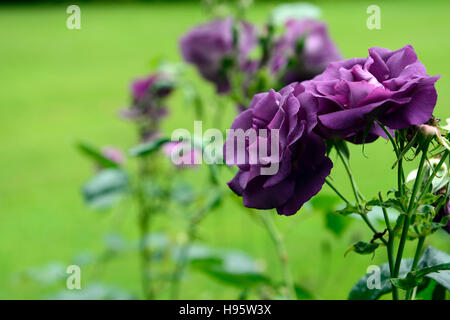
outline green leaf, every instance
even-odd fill
[[[170,139],[168,138],[159,138],[161,139],[154,140],[150,142],[140,144],[130,149],[129,152],[130,155],[135,157],[139,157],[148,155],[158,150],[161,146],[170,141]]]
[[[353,251],[356,253],[363,255],[371,254],[381,245],[378,243],[369,243],[362,241],[358,241],[358,242],[354,244],[349,248],[348,248],[344,254],[345,257],[349,252]]]
[[[368,279],[373,274],[367,274],[360,278],[351,290],[348,299],[351,300],[375,300],[379,299],[382,295],[386,294],[392,291],[392,285],[389,279],[390,277],[389,263],[385,263],[380,266],[380,289],[375,288],[369,289],[368,284]],[[399,275],[402,277],[407,274],[411,268],[412,264],[412,259],[403,259],[401,263]]]
[[[367,202],[366,205],[366,210],[370,211],[370,208],[374,206],[382,207],[383,208],[391,208],[395,209],[400,212],[404,211],[403,210],[401,201],[398,199],[392,199],[392,198],[382,202],[378,199],[374,199]]]
[[[98,149],[86,143],[81,142],[76,145],[80,152],[82,153],[86,156],[90,158],[97,163],[103,168],[118,168],[119,166],[117,163],[104,156]]]
[[[392,278],[391,281],[393,285],[402,289],[406,290],[411,289],[418,286],[426,275],[444,270],[450,270],[450,263],[443,264],[437,265],[430,267],[426,267],[418,270],[412,271],[407,274],[405,278]]]
[[[335,211],[336,213],[344,216],[348,216],[348,215],[356,213],[360,213],[360,210],[355,206],[351,204],[347,204],[345,208],[338,210]]]
[[[207,268],[203,268],[202,271],[220,281],[233,286],[244,288],[256,286],[262,284],[267,284],[271,281],[264,275],[262,273],[257,266],[254,260],[244,254],[237,252],[229,253],[224,256],[221,264],[211,265]]]
[[[340,236],[346,230],[349,225],[351,220],[346,218],[341,215],[336,214],[332,212],[327,212],[325,216],[326,226],[328,230],[332,231],[335,235]]]
[[[297,300],[314,300],[315,298],[308,290],[301,286],[297,284],[296,283],[294,289],[295,291]]]
[[[85,201],[88,206],[94,209],[105,209],[109,208],[122,199],[124,195],[128,192],[129,185],[129,181],[127,173],[119,169],[114,169],[105,169],[100,171],[83,186],[82,193]]]
[[[269,20],[273,25],[278,26],[283,26],[288,19],[293,19],[300,20],[309,18],[312,19],[316,19],[320,18],[321,14],[321,9],[314,5],[307,3],[291,3],[289,4],[282,4],[277,6],[271,13]]]
[[[229,252],[225,252],[211,249],[203,246],[195,246],[188,254],[188,259],[194,268],[210,276],[219,281],[229,285],[241,288],[245,288],[252,287],[263,284],[269,284],[270,282],[269,278],[264,275],[254,260],[245,254],[233,251]]]
[[[316,211],[321,211],[325,212],[334,211],[336,206],[341,202],[339,198],[335,196],[329,195],[323,194],[325,195],[319,195],[315,197],[312,198],[309,202]]]
[[[444,252],[434,248],[430,246],[424,252],[418,264],[418,269],[423,269],[429,267],[438,266],[436,265],[446,264],[450,263],[450,254]],[[448,290],[450,290],[450,271],[446,270],[447,271],[442,271],[435,273],[427,274],[426,277],[433,279]]]
[[[197,244],[191,244],[188,248],[184,258],[190,263],[197,266],[203,265],[214,264],[218,264],[222,263],[222,258],[219,252],[208,247],[203,245]],[[174,256],[174,260],[179,260],[183,257],[183,253],[181,251],[182,247],[180,247],[175,249]]]
[[[436,203],[442,196],[442,194],[435,195],[430,193],[426,193],[422,198],[420,202],[420,204],[425,205],[431,205]]]
[[[349,295],[349,299],[354,300],[374,300],[392,291],[392,285],[389,279],[390,277],[390,272],[388,262],[380,266],[380,289],[369,289],[367,285],[369,274],[364,275],[355,285],[352,289]],[[425,251],[418,263],[418,268],[422,269],[435,266],[442,264],[446,264],[450,262],[450,255],[446,253],[431,247],[428,247]],[[444,271],[429,273],[424,277],[434,280],[440,285],[449,290],[450,286],[450,271],[444,269]],[[412,264],[412,259],[403,259],[400,266],[399,278],[404,278],[410,272]]]
[[[439,284],[436,284],[435,288],[434,288],[432,296],[432,300],[446,300],[446,288]]]

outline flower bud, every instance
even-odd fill
[[[432,137],[436,135],[438,135],[438,131],[436,127],[430,125],[424,124],[425,125],[420,125],[419,128],[424,137]]]

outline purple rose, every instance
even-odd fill
[[[408,45],[396,51],[376,47],[369,49],[369,56],[365,58],[355,58],[343,61],[330,63],[327,69],[320,75],[311,80],[303,83],[307,90],[312,94],[319,121],[316,131],[326,138],[341,138],[355,143],[370,142],[385,134],[374,120],[378,121],[390,129],[403,129],[413,125],[423,124],[431,118],[437,99],[437,95],[434,84],[440,77],[426,75],[426,69],[418,59],[413,47]]]
[[[167,76],[158,73],[144,78],[138,79],[132,83],[131,89],[134,99],[137,100],[145,99],[147,95],[148,96],[162,98],[170,94],[173,88],[171,82]]]
[[[286,29],[284,34],[275,44],[273,55],[270,64],[272,72],[281,74],[282,82],[286,84],[297,81],[302,81],[311,79],[315,76],[323,72],[330,62],[341,60],[342,58],[336,46],[330,38],[328,32],[327,27],[323,22],[312,20],[290,20],[286,22]]]
[[[240,21],[236,22],[231,18],[226,19],[220,19],[195,27],[182,37],[180,43],[181,52],[185,61],[196,66],[202,76],[216,85],[217,93],[224,93],[228,92],[230,88],[230,84],[226,69],[228,64],[232,62],[235,50],[234,45],[234,33],[233,29],[235,24],[237,25],[237,34],[238,40],[237,49],[237,62],[240,68],[245,72],[252,72],[256,65],[248,60],[248,55],[257,42],[257,38],[255,30],[253,26],[245,22]]]
[[[245,207],[261,209],[269,209],[276,208],[278,213],[284,215],[291,215],[296,213],[306,201],[319,192],[332,167],[332,163],[329,158],[325,156],[326,149],[324,141],[312,131],[317,122],[315,111],[309,108],[308,95],[304,95],[304,87],[298,83],[294,83],[277,92],[273,90],[255,95],[248,109],[244,111],[234,120],[231,129],[235,130],[241,129],[245,132],[255,132],[256,139],[246,139],[245,148],[236,149],[234,136],[228,135],[224,148],[227,164],[238,164],[239,170],[236,175],[228,184],[233,191],[243,198]],[[264,145],[272,152],[267,152],[267,156],[258,155],[257,161],[250,162],[251,156]],[[275,165],[278,170],[273,174],[264,174],[262,170]],[[278,130],[275,151],[271,147],[275,130]],[[244,163],[236,160],[243,153]],[[230,149],[235,151],[233,157],[229,153]],[[267,133],[262,134],[265,128]]]
[[[131,86],[131,91],[133,102],[130,108],[121,111],[122,116],[129,119],[143,119],[156,120],[166,115],[167,111],[166,107],[162,104],[162,99],[169,95],[173,89],[173,83],[168,75],[157,73],[144,78],[138,79],[133,82]]]

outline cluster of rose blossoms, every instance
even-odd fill
[[[195,27],[181,38],[180,47],[184,60],[196,66],[200,74],[207,80],[215,84],[218,94],[225,94],[229,92],[231,87],[230,65],[235,65],[244,76],[245,82],[249,82],[262,67],[267,67],[273,77],[277,79],[279,83],[284,85],[297,81],[301,81],[310,79],[324,70],[329,62],[340,60],[341,56],[336,46],[330,38],[325,24],[315,20],[287,20],[284,33],[279,38],[273,38],[268,30],[264,31],[270,34],[260,38],[254,26],[247,22],[236,21],[232,18],[213,20],[209,23]],[[263,42],[267,43],[262,50],[262,57],[255,59],[250,55]]]
[[[279,77],[281,83],[290,83],[279,91],[272,90],[254,95],[249,107],[237,116],[232,125],[232,129],[270,129],[279,129],[279,158],[268,157],[265,162],[238,164],[239,171],[228,184],[235,193],[243,197],[245,206],[258,209],[276,209],[280,215],[293,215],[321,189],[333,166],[332,162],[326,155],[326,139],[339,139],[359,144],[375,141],[379,136],[386,137],[379,123],[391,132],[428,122],[432,116],[437,98],[435,83],[440,77],[427,75],[425,67],[418,59],[413,47],[409,45],[395,51],[377,47],[369,49],[369,57],[342,60],[336,47],[329,38],[325,25],[319,22],[310,20],[298,21],[287,21],[284,35],[274,41],[269,57],[264,57],[271,71]],[[227,60],[237,51],[238,65],[243,72],[251,76],[261,61],[252,61],[247,55],[258,42],[254,28],[247,23],[224,19],[194,28],[181,39],[181,49],[185,60],[195,65],[203,77],[215,84],[219,93],[226,93],[230,88],[230,81],[226,72]],[[270,165],[271,160],[279,164],[279,172],[270,176],[261,174],[261,167]]]

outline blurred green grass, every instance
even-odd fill
[[[0,121],[0,298],[42,298],[46,292],[37,286],[16,284],[13,277],[19,271],[51,261],[68,261],[80,251],[101,250],[103,233],[116,229],[135,239],[135,213],[132,208],[120,212],[125,218],[118,224],[116,215],[91,212],[84,207],[79,192],[80,185],[89,178],[92,168],[73,147],[79,139],[90,141],[98,145],[115,145],[127,149],[134,142],[134,131],[130,124],[117,118],[117,109],[128,102],[128,87],[130,79],[149,73],[153,57],[164,57],[173,61],[180,61],[176,41],[186,29],[206,19],[196,3],[112,4],[81,4],[82,30],[70,30],[65,28],[65,5],[5,6],[0,7],[1,70]],[[372,1],[327,1],[320,4],[332,35],[346,57],[366,56],[368,47],[379,46],[395,49],[411,42],[431,75],[442,74],[437,86],[439,94],[437,116],[448,116],[450,97],[450,64],[448,60],[450,45],[448,39],[450,3],[444,0],[431,2],[415,1],[377,1],[381,9],[382,29],[371,31],[366,28],[366,9]],[[276,221],[284,235],[296,281],[325,299],[346,298],[348,291],[369,265],[384,262],[383,253],[375,257],[350,255],[344,259],[343,252],[354,240],[367,239],[368,234],[362,225],[355,222],[343,238],[338,239],[323,229],[323,217],[318,214],[301,212],[293,217],[277,217]],[[282,275],[272,245],[261,227],[255,224],[237,202],[229,202],[205,221],[200,230],[203,239],[217,247],[240,248],[267,262],[268,273]],[[365,147],[368,160],[363,157],[360,147],[353,147],[352,164],[363,192],[368,195],[394,187],[395,179],[389,168],[394,160],[390,147],[384,140]],[[182,298],[236,298],[240,293],[193,272],[183,285]],[[105,281],[138,293],[140,288],[137,256],[130,256],[112,264],[103,275]],[[171,114],[164,124],[165,132],[182,127],[192,130],[194,118],[178,94],[171,101]],[[262,22],[275,4],[265,2],[256,4],[249,13],[249,20]],[[450,251],[447,236],[439,232],[432,240],[434,246]],[[337,164],[332,176],[339,182],[346,183],[341,167]],[[228,108],[221,119],[224,124],[231,122],[234,110]],[[196,181],[203,171],[183,173]],[[212,87],[204,85],[205,95],[211,95]],[[90,279],[83,278],[83,285],[88,284]]]

